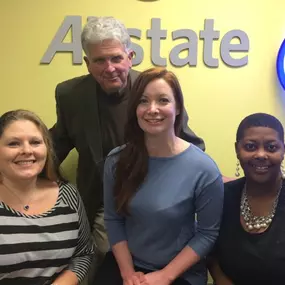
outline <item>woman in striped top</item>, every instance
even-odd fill
[[[0,119],[0,284],[7,285],[44,285],[48,284],[61,285],[75,285],[80,283],[87,273],[94,253],[90,237],[89,225],[81,199],[76,189],[61,178],[55,159],[51,141],[47,127],[43,123],[33,112],[22,110],[6,112]]]

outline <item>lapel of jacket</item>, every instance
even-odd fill
[[[90,74],[86,79],[86,84],[85,82],[82,94],[82,105],[81,103],[82,108],[81,112],[82,116],[82,126],[84,129],[87,140],[89,146],[94,160],[96,164],[101,163],[103,159],[103,151],[102,144],[101,129],[100,125],[98,105],[97,94],[96,95],[97,89],[97,83]]]
[[[83,126],[85,130],[85,134],[94,160],[97,165],[101,167],[104,162],[102,141],[100,121],[99,115],[97,95],[97,84],[91,75],[87,75],[86,82],[84,85],[84,89],[82,93],[82,110],[81,110]],[[139,72],[134,70],[130,70],[129,75],[129,80],[131,80],[131,85],[132,87],[134,82],[139,74]]]

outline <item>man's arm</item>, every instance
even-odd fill
[[[62,106],[61,105],[60,101],[61,95],[59,90],[59,86],[57,86],[55,91],[56,97],[55,95],[56,101],[56,107],[57,121],[54,125],[50,130],[53,141],[55,151],[57,158],[60,164],[65,158],[66,158],[68,154],[74,147],[74,146],[68,134],[68,133],[64,119],[64,111]]]
[[[202,138],[199,137],[189,128],[188,123],[188,115],[184,107],[183,113],[182,128],[181,127],[180,138],[181,138],[191,143],[192,143],[204,151],[205,151],[205,144]]]

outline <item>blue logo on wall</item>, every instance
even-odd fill
[[[280,49],[278,53],[276,66],[277,70],[278,79],[279,79],[281,86],[282,84],[283,89],[285,89],[285,38],[281,45]]]

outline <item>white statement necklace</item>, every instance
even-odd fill
[[[282,188],[282,184],[281,182],[281,186],[279,189],[275,199],[273,203],[272,208],[268,215],[264,216],[255,216],[252,212],[249,202],[247,193],[246,188],[246,184],[244,187],[242,193],[240,209],[241,215],[243,218],[245,222],[246,226],[249,231],[253,230],[257,230],[262,228],[266,228],[270,225],[275,214],[279,198],[280,193]]]

